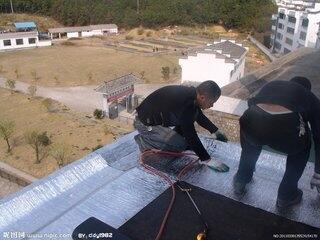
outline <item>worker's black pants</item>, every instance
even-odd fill
[[[278,198],[284,200],[291,200],[296,197],[297,191],[297,186],[298,182],[301,177],[309,157],[311,143],[310,134],[310,130],[307,124],[302,120],[301,116],[297,113],[277,114],[275,115],[268,113],[256,106],[251,106],[240,119],[240,138],[242,150],[239,166],[236,176],[236,181],[244,183],[247,183],[251,181],[255,167],[257,161],[261,152],[263,145],[267,145],[275,150],[287,154],[286,169],[278,190]],[[305,131],[303,135],[303,130]]]

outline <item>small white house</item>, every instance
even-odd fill
[[[51,40],[39,40],[39,37],[38,32],[34,31],[32,32],[14,32],[0,33],[0,51],[3,50],[21,49],[26,48],[38,47],[51,46],[52,43]]]
[[[51,39],[58,38],[62,38],[65,34],[67,38],[77,38],[84,37],[101,36],[105,34],[116,34],[118,33],[118,29],[117,25],[113,24],[102,24],[100,25],[94,25],[86,26],[72,27],[56,28],[52,28],[48,30],[51,37]]]
[[[133,74],[131,73],[126,75],[119,77],[110,81],[106,81],[94,90],[102,95],[102,109],[105,115],[109,116],[109,118],[114,118],[111,116],[118,116],[118,100],[125,98],[126,102],[126,108],[128,112],[132,110],[135,106],[134,99],[135,99],[134,92],[134,83],[141,80]]]
[[[197,82],[202,82],[208,80],[213,80],[221,87],[239,79],[244,76],[245,62],[245,57],[248,49],[239,44],[232,40],[223,40],[209,44],[202,49],[198,51],[193,53],[189,53],[187,57],[179,59],[179,64],[182,70],[182,84],[190,82],[194,83]]]

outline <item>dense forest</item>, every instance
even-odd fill
[[[215,24],[214,23],[222,24],[228,28],[236,28],[246,30],[264,31],[269,24],[271,15],[275,8],[272,0],[12,0],[14,11],[20,13],[28,13],[46,15],[54,18],[64,24],[69,26],[106,23],[115,23],[123,27],[133,27],[141,25],[147,27],[153,27],[173,25]],[[11,12],[10,0],[0,0],[0,12],[7,13]]]

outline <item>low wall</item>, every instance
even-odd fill
[[[235,142],[239,142],[240,140],[240,130],[239,119],[240,117],[236,115],[225,113],[217,111],[206,111],[205,114],[219,129],[220,130],[225,133],[230,141]],[[196,126],[198,132],[208,135],[208,131],[204,130],[201,126]]]
[[[28,185],[37,180],[39,180],[38,179],[28,174],[9,165],[5,163],[0,161],[0,177],[7,179],[12,182],[14,182],[23,187]]]
[[[275,61],[273,60],[277,59],[271,52],[270,50],[257,40],[251,36],[249,36],[249,40],[261,50],[264,54],[268,56],[271,61]]]

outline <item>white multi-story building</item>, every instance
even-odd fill
[[[319,27],[317,35],[317,39],[316,48],[320,49],[320,22],[318,23]]]
[[[50,39],[41,39],[37,31],[33,31],[31,32],[14,32],[0,33],[0,51],[3,50],[3,51],[8,50],[27,48],[40,47],[49,46],[53,45]]]
[[[272,27],[271,44],[271,48],[274,52],[286,54],[300,47],[308,47],[315,48],[317,44],[318,35],[317,35],[319,26],[317,25],[320,21],[320,1],[316,0],[277,0],[276,2],[278,6],[278,14],[272,15]]]
[[[182,75],[181,79],[183,84],[192,83],[199,83],[208,80],[213,80],[221,87],[239,79],[244,76],[245,62],[245,57],[248,49],[242,46],[242,44],[235,43],[235,41],[229,40],[222,40],[209,45],[194,53],[189,53],[187,57],[179,59],[179,64],[182,70]]]

